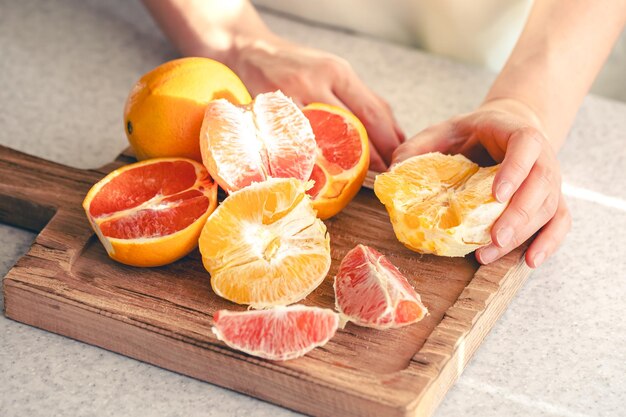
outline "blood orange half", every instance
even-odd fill
[[[196,247],[204,223],[217,204],[217,186],[203,166],[192,160],[181,158],[156,158],[128,165],[113,171],[92,187],[82,204],[91,225],[111,258],[125,264],[136,266],[160,266],[174,261],[184,256]]]
[[[251,355],[271,360],[286,360],[293,359],[303,356],[316,347],[326,344],[333,336],[338,328],[339,318],[337,314],[331,310],[300,305],[287,306],[281,306],[266,310],[236,312],[225,310],[217,311],[214,315],[214,326],[212,330],[217,337],[229,346]]]
[[[334,285],[336,304],[338,310],[346,320],[351,321],[360,326],[371,327],[380,329],[395,328],[411,324],[421,320],[427,313],[427,309],[422,303],[420,297],[411,286],[407,280],[395,266],[376,250],[363,245],[359,245],[346,254],[341,263],[339,271],[335,278]]]
[[[318,103],[313,103],[303,108],[303,113],[308,119],[314,132],[317,146],[317,156],[310,179],[315,181],[314,187],[308,191],[320,218],[325,219],[333,216],[340,212],[354,197],[358,192],[366,176],[369,165],[369,149],[368,138],[365,128],[356,116],[344,109],[330,105]]]
[[[268,178],[294,178],[304,181],[308,179],[311,174],[315,160],[316,145],[314,135],[309,122],[292,100],[279,91],[273,93],[259,94],[251,104],[244,106],[237,106],[224,99],[215,100],[209,103],[206,110],[200,136],[200,147],[204,164],[221,187],[229,193]]]

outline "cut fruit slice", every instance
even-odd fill
[[[316,347],[326,344],[334,335],[338,327],[339,319],[337,314],[331,310],[300,305],[287,306],[280,306],[267,310],[235,312],[226,310],[217,311],[214,315],[214,326],[211,331],[222,341],[232,348],[251,355],[271,360],[282,361],[301,357]]]
[[[461,155],[446,155],[439,153],[431,153],[410,158],[393,167],[389,172],[377,176],[374,187],[376,195],[387,208],[395,234],[399,241],[412,250],[422,253],[430,253],[443,256],[463,256],[474,250],[491,242],[490,231],[493,224],[505,209],[507,205],[494,200],[492,193],[492,183],[500,165],[482,168]]]
[[[324,280],[331,263],[329,237],[324,223],[317,218],[308,196],[305,192],[305,183],[295,179],[272,179],[259,183],[255,183],[228,196],[208,219],[200,237],[199,246],[205,268],[211,275],[211,285],[217,295],[239,304],[248,304],[255,308],[295,303],[310,293]]]
[[[314,132],[317,145],[317,156],[310,179],[315,181],[314,187],[307,191],[320,218],[325,219],[335,215],[345,208],[358,192],[366,176],[369,165],[369,145],[366,130],[358,118],[348,111],[335,106],[318,103],[313,103],[303,108],[303,113],[308,119]]]
[[[135,266],[158,266],[170,263],[186,255],[197,246],[198,238],[206,220],[217,204],[217,185],[202,165],[192,160],[181,158],[157,158],[128,165],[113,171],[92,187],[82,203],[91,225],[111,258],[122,263]]]
[[[314,135],[309,122],[292,100],[278,91],[273,93],[259,94],[251,104],[246,106],[237,106],[223,99],[213,101],[207,106],[200,136],[200,147],[204,164],[221,187],[228,193],[238,190],[255,182],[259,182],[269,178],[294,178],[305,181],[310,177],[315,160],[316,145]]]
[[[358,325],[380,329],[395,328],[405,326],[420,321],[428,312],[420,297],[406,279],[395,266],[376,250],[363,245],[358,245],[343,258],[337,275],[334,282],[336,305],[337,309],[346,321],[351,321]]]

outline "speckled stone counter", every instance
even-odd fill
[[[626,170],[626,104],[588,96],[560,156],[568,201],[575,224],[560,252],[534,273],[504,314],[438,410],[436,416],[623,416],[626,399]],[[137,1],[0,1],[0,144],[76,167],[94,167],[108,162],[126,145],[122,124],[123,103],[131,86],[141,74],[176,55]],[[288,416],[294,412],[0,317],[0,416]],[[392,104],[400,122],[409,135],[440,119],[468,110],[480,102],[494,74],[408,49],[311,26],[267,14],[263,15],[274,31],[296,41],[331,51],[348,59],[366,82]],[[25,252],[34,238],[31,233],[0,225],[0,277]]]

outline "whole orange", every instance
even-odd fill
[[[233,71],[223,64],[212,59],[192,57],[174,60],[163,64],[142,76],[132,89],[126,103],[124,113],[124,124],[127,137],[139,160],[160,157],[184,157],[201,161],[199,142],[200,130],[206,106],[213,99],[224,98],[236,104],[245,104],[251,101],[250,95],[243,83]]]

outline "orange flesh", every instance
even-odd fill
[[[352,168],[359,162],[362,152],[361,140],[358,131],[351,125],[346,123],[343,117],[339,115],[331,113],[327,111],[311,109],[303,111],[306,117],[308,118],[316,138],[317,145],[321,150],[324,157],[329,163],[338,165],[343,170],[348,170]]]
[[[186,228],[207,212],[210,203],[209,198],[197,189],[190,189],[198,181],[195,167],[186,161],[170,161],[141,166],[122,173],[103,186],[93,199],[89,207],[89,212],[93,218],[102,220],[99,226],[104,236],[121,239],[149,238],[169,235]],[[126,210],[131,210],[126,213],[118,213]]]

